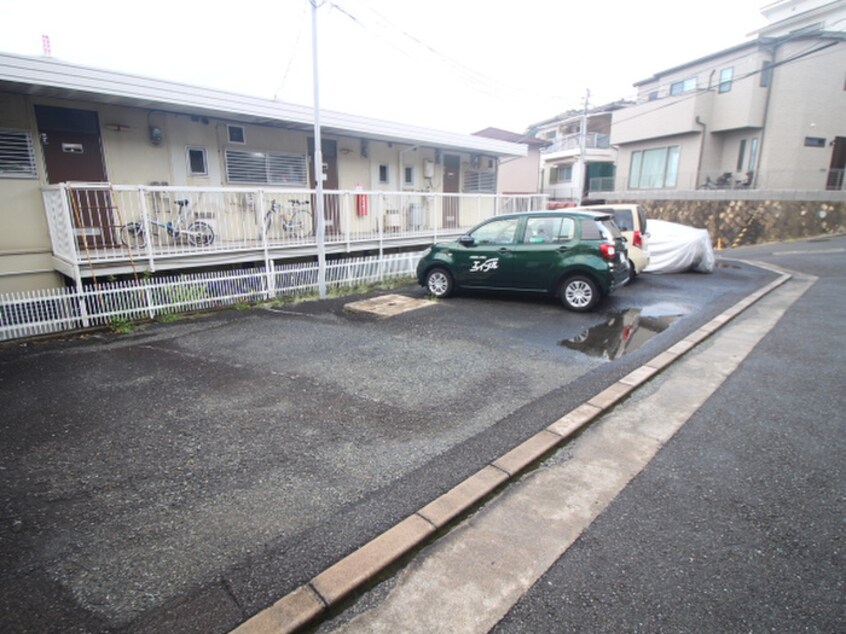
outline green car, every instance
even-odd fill
[[[417,280],[435,298],[447,297],[457,289],[474,289],[539,292],[559,297],[566,308],[581,312],[592,310],[602,298],[625,284],[629,278],[629,261],[625,240],[610,214],[585,211],[557,210],[500,215],[481,223],[454,242],[433,245],[424,253],[417,266]]]

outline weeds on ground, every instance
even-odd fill
[[[113,333],[120,334],[127,334],[131,332],[135,329],[135,324],[129,319],[122,317],[114,317],[109,323],[109,328]]]

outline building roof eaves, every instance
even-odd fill
[[[531,146],[544,147],[551,144],[549,141],[529,135],[518,133],[508,131],[493,127],[489,127],[473,133],[473,135],[515,143],[527,144]]]
[[[33,93],[45,88],[72,96],[85,95],[93,99],[118,100],[123,104],[163,109],[169,106],[186,109],[194,108],[222,116],[231,115],[249,116],[258,120],[292,123],[299,126],[313,126],[314,113],[311,107],[230,92],[78,65],[50,58],[40,58],[0,53],[0,85],[33,87]],[[525,145],[466,134],[459,134],[327,110],[321,110],[321,126],[336,132],[409,144],[509,156],[525,156],[527,152]]]
[[[664,76],[675,73],[686,68],[698,65],[726,55],[732,54],[748,48],[756,47],[760,44],[758,40],[752,40],[705,56],[665,70],[660,71],[652,76],[634,83],[633,86],[637,87],[655,81],[659,80]]]

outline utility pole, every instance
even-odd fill
[[[315,210],[317,225],[318,285],[319,297],[323,300],[326,296],[326,261],[325,238],[325,224],[323,186],[323,168],[319,97],[318,49],[317,38],[317,0],[309,0],[312,7],[312,43],[313,65],[314,117],[314,173],[316,185],[316,199]]]
[[[585,196],[585,184],[587,180],[587,164],[585,159],[585,155],[587,143],[587,131],[590,90],[587,88],[584,102],[584,106],[580,130],[579,175],[580,180],[579,189],[579,199],[578,204],[581,204]]]

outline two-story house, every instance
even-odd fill
[[[616,193],[628,198],[699,189],[814,190],[843,188],[843,172],[846,160],[846,2],[813,0],[784,0],[761,9],[770,22],[753,40],[660,72],[635,84],[638,91],[637,105],[614,113],[610,136],[617,149]]]
[[[611,146],[610,139],[612,114],[632,104],[625,101],[621,101],[581,111],[569,111],[555,117],[529,126],[529,134],[548,142],[547,146],[542,149],[542,191],[549,195],[552,203],[577,205],[590,198],[600,197],[602,192],[614,190],[616,149]]]

